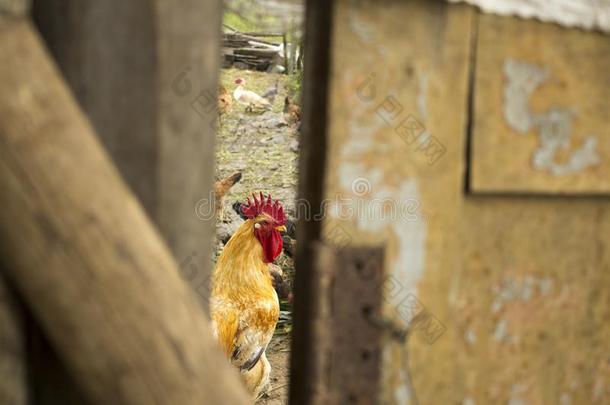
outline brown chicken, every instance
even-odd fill
[[[272,277],[273,286],[280,300],[286,300],[292,304],[293,296],[292,292],[292,288],[289,281],[287,280],[281,267],[270,262],[269,267],[269,271]]]
[[[266,199],[261,192],[260,199],[255,197],[243,210],[247,219],[230,239],[219,257],[214,271],[212,292],[210,304],[213,334],[232,364],[239,370],[246,385],[254,398],[258,398],[268,387],[271,367],[265,355],[265,351],[273,335],[280,313],[278,297],[274,289],[269,266],[282,252],[282,240],[280,232],[285,230],[285,215],[279,201],[273,201],[269,195]]]
[[[297,241],[289,236],[284,234],[283,239],[283,248],[284,252],[287,256],[291,258],[295,258],[296,254],[297,246]]]
[[[232,96],[223,85],[220,85],[218,95],[218,108],[219,120],[222,124],[222,116],[229,114],[232,110],[232,105],[233,103]]]
[[[301,120],[301,107],[297,104],[291,101],[287,95],[284,102],[284,109],[283,111],[286,117],[286,121],[290,124],[298,124]]]
[[[236,172],[231,175],[214,183],[214,208],[216,217],[222,221],[224,216],[224,207],[225,197],[227,193],[235,184],[241,180],[242,174],[241,172]]]

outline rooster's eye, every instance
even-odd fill
[[[261,224],[260,223],[256,223],[254,226],[255,229],[259,229],[261,228]]]

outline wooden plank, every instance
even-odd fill
[[[386,244],[386,269],[391,279],[385,294],[387,315],[408,314],[409,292],[432,314],[447,326],[443,334],[434,341],[422,326],[404,346],[388,340],[383,367],[383,404],[610,404],[609,375],[607,357],[610,332],[610,240],[610,207],[606,198],[580,198],[468,195],[464,189],[469,101],[478,13],[470,7],[448,5],[440,1],[342,1],[334,2],[330,109],[327,113],[324,155],[326,198],[354,201],[355,209],[375,200],[412,201],[412,216],[402,220],[391,217],[367,219],[369,212],[326,220],[328,242],[342,237],[348,244]],[[436,161],[414,139],[418,133],[432,133],[446,149]],[[396,128],[410,114],[422,125],[410,119],[399,133]],[[607,115],[606,110],[591,113],[594,121]],[[515,29],[512,41],[520,41],[521,32]],[[534,42],[523,52],[538,51]],[[605,55],[592,54],[587,63]],[[500,102],[501,91],[492,102]]]
[[[610,42],[606,35],[513,18],[482,15],[479,24],[474,95],[470,183],[471,191],[477,193],[570,194],[608,194],[610,190],[610,121],[608,102],[610,98]]]
[[[250,36],[259,37],[269,37],[273,36],[277,37],[281,37],[285,34],[281,33],[265,32],[264,32],[242,32],[241,34]]]
[[[322,214],[322,205],[324,188],[328,109],[328,88],[330,68],[330,48],[332,16],[335,0],[308,0],[306,4],[305,42],[307,50],[303,80],[303,112],[299,161],[299,176],[298,197],[308,202],[313,216]],[[290,403],[294,405],[317,403],[316,389],[325,379],[324,368],[314,361],[318,352],[316,326],[316,310],[311,304],[323,301],[322,296],[328,292],[320,289],[315,276],[307,273],[315,265],[317,259],[314,250],[315,242],[321,239],[321,225],[319,221],[305,221],[301,220],[298,224],[297,232],[299,240],[297,248],[294,311],[294,327],[292,337],[290,375]]]
[[[389,332],[383,346],[380,394],[376,404],[461,404],[464,398],[459,368],[452,360],[456,355],[453,341],[461,341],[460,332],[452,329],[451,282],[459,252],[459,242],[467,236],[456,234],[460,221],[466,138],[473,11],[470,7],[450,5],[442,1],[358,1],[341,0],[336,2],[332,43],[331,96],[328,127],[325,197],[336,204],[334,209],[330,206],[324,221],[324,239],[329,243],[365,246],[385,245],[383,315],[399,329],[412,330],[409,340],[392,339]],[[427,315],[425,322],[417,320],[420,313]]]
[[[275,50],[260,48],[236,48],[233,52],[234,54],[239,55],[250,56],[254,56],[265,59],[272,59],[280,53]]]
[[[383,404],[609,404],[607,352],[610,333],[610,242],[610,206],[606,198],[580,198],[470,195],[464,191],[470,84],[478,12],[469,7],[448,5],[440,1],[346,1],[336,2],[332,54],[331,99],[327,136],[326,197],[354,203],[354,211],[376,200],[413,201],[411,218],[370,219],[370,211],[328,219],[326,236],[330,242],[339,234],[350,244],[386,243],[386,268],[391,279],[386,294],[388,315],[408,313],[409,291],[432,314],[446,325],[446,331],[435,340],[421,326],[404,346],[388,340],[383,367]],[[445,147],[445,153],[434,161],[417,145],[416,131],[433,134]],[[602,55],[592,54],[582,66],[585,73]],[[590,113],[592,121],[607,117],[607,109]],[[411,114],[421,125],[411,119],[397,132],[400,122]],[[550,80],[540,91],[558,91]],[[519,42],[522,34],[517,28],[511,41]],[[539,51],[534,42],[522,52]],[[492,103],[499,103],[503,93],[496,92]],[[589,49],[590,40],[582,39],[583,49]],[[556,40],[556,49],[564,45]]]
[[[269,35],[249,33],[232,33],[230,34],[223,34],[224,41],[244,41],[248,44],[250,40],[251,41],[258,43],[276,47],[280,45],[280,44],[273,42],[264,40],[259,37],[273,36],[282,37],[284,34],[274,35]]]
[[[140,404],[163,403],[191,404],[212,403],[248,403],[248,398],[237,375],[217,348],[205,315],[191,288],[181,279],[175,262],[134,196],[125,185],[63,81],[32,26],[24,20],[12,20],[0,25],[0,53],[7,56],[0,68],[0,187],[0,206],[0,256],[7,274],[47,334],[71,373],[94,403]]]
[[[201,295],[207,311],[208,282],[211,269],[209,260],[214,233],[214,217],[203,221],[194,214],[199,202],[213,201],[211,194],[214,172],[214,141],[217,115],[215,97],[219,80],[221,3],[201,0],[190,0],[180,3],[161,1],[148,2],[142,1],[49,0],[34,2],[33,15],[36,23],[76,97],[126,180],[160,230],[178,261],[191,263],[182,274]]]

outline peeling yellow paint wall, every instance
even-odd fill
[[[499,197],[466,195],[465,188],[470,65],[479,13],[471,7],[434,1],[359,1],[337,0],[333,32],[329,152],[324,231],[326,239],[338,245],[386,245],[385,316],[402,325],[413,324],[414,307],[431,315],[432,330],[417,324],[406,346],[388,337],[384,350],[382,403],[409,404],[414,391],[420,404],[499,404],[522,405],[545,404],[610,404],[610,252],[610,204],[606,198],[509,196]]]

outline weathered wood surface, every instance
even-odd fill
[[[412,291],[425,308],[446,326],[446,331],[435,340],[428,338],[425,328],[417,328],[405,348],[388,341],[384,367],[384,403],[408,404],[415,392],[419,404],[561,404],[584,405],[610,403],[608,352],[610,348],[610,205],[606,198],[579,198],[516,196],[477,196],[465,192],[466,158],[471,64],[478,11],[465,5],[448,5],[440,1],[338,1],[334,17],[333,58],[326,197],[333,198],[338,194],[365,208],[347,219],[333,217],[326,236],[343,235],[344,244],[386,244],[387,273],[394,277],[385,289],[387,313],[405,319],[400,312]],[[388,215],[385,220],[368,220],[375,199],[392,199],[401,204],[411,201],[411,216],[400,221]],[[430,154],[414,138],[425,130],[445,145],[445,154]],[[422,124],[420,132],[414,124],[397,132],[400,122],[411,114]],[[604,55],[594,54],[582,62],[585,73]],[[412,371],[412,391],[402,370]],[[595,111],[588,119],[600,120],[607,115]],[[515,29],[512,40],[518,43],[523,33]],[[406,347],[409,356],[400,363]],[[555,40],[558,52],[564,43]],[[588,79],[585,74],[570,79]],[[582,40],[586,50],[592,43]]]
[[[332,250],[336,257],[332,266],[317,270],[324,276],[322,281],[329,277],[332,281],[331,286],[324,286],[332,292],[327,327],[328,333],[331,337],[331,350],[325,354],[330,357],[327,369],[329,387],[333,397],[333,404],[346,404],[351,403],[372,404],[379,403],[380,388],[382,384],[381,374],[382,341],[386,338],[386,330],[383,325],[382,309],[383,305],[384,247],[343,246]]]
[[[6,17],[7,16],[16,17],[20,17],[26,15],[29,11],[30,4],[30,0],[0,0],[0,16]]]
[[[308,277],[317,294],[315,302],[309,303],[313,319],[309,332],[315,348],[309,355],[310,374],[308,384],[307,403],[300,397],[291,397],[292,403],[306,403],[320,405],[355,403],[370,404],[376,403],[380,382],[381,338],[385,332],[371,319],[378,314],[382,304],[380,291],[383,266],[383,251],[378,248],[351,247],[339,248],[316,241],[311,248],[314,256],[313,266],[308,269]]]
[[[22,306],[25,323],[25,335],[27,358],[27,378],[30,404],[41,405],[94,405],[84,393],[76,378],[70,373],[65,363],[59,355],[57,350],[51,343],[47,335],[42,329],[39,323],[26,306]]]
[[[328,89],[330,70],[330,47],[332,19],[334,8],[334,2],[323,0],[311,0],[307,2],[306,15],[305,43],[307,50],[303,84],[303,112],[301,146],[299,157],[299,198],[309,202],[312,216],[320,215],[322,210],[321,202],[324,197],[324,186],[326,165],[327,125],[329,96]],[[321,332],[318,316],[320,308],[311,304],[316,303],[323,305],[327,291],[319,287],[323,284],[319,274],[308,275],[309,270],[320,264],[316,262],[315,243],[321,239],[321,221],[302,221],[297,225],[299,242],[297,248],[294,310],[295,314],[291,355],[290,376],[290,403],[294,405],[324,404],[325,393],[323,387],[326,376],[323,362],[315,361],[320,359],[316,336]]]
[[[33,4],[34,20],[77,99],[123,176],[161,232],[179,263],[189,262],[182,270],[184,276],[199,293],[207,311],[208,282],[211,271],[210,255],[214,232],[214,219],[212,214],[208,220],[199,219],[195,212],[199,202],[211,209],[213,200],[211,193],[214,177],[214,144],[217,114],[216,94],[218,86],[220,59],[220,30],[222,6],[221,1],[190,0],[177,2],[161,0],[154,1],[45,0]]]
[[[446,305],[446,289],[453,269],[451,245],[459,241],[453,233],[458,208],[451,203],[458,202],[462,191],[456,186],[463,181],[465,141],[464,133],[467,117],[470,44],[473,13],[470,7],[455,6],[439,1],[396,2],[391,0],[355,2],[343,0],[337,2],[334,25],[327,177],[325,196],[333,201],[341,195],[340,203],[352,208],[351,215],[335,214],[330,208],[325,219],[324,236],[328,243],[343,245],[386,245],[383,314],[398,328],[411,326],[417,310],[423,306],[442,323],[448,322],[450,310]],[[382,377],[379,403],[413,405],[461,403],[449,345],[455,336],[453,331],[430,337],[422,327],[407,342],[392,338],[390,329],[385,335],[381,369]],[[425,344],[438,338],[434,345]]]
[[[301,397],[291,396],[291,403],[300,404],[308,403],[313,405],[332,404],[336,402],[336,397],[330,379],[330,371],[332,363],[333,349],[332,289],[334,278],[333,270],[338,266],[337,261],[338,257],[334,249],[318,241],[312,247],[312,251],[315,258],[308,277],[313,288],[317,291],[316,300],[309,307],[311,312],[312,320],[309,326],[309,336],[315,344],[315,349],[309,353],[309,375],[305,375],[302,370],[298,376],[303,379],[299,381],[292,381],[292,384],[307,384],[308,388],[307,397],[307,402]]]
[[[482,14],[479,18],[475,70],[470,181],[470,189],[475,192],[495,193],[578,194],[610,194],[610,138],[608,134],[610,89],[610,36],[526,20]]]
[[[259,69],[263,68],[268,69],[271,65],[280,61],[280,50],[279,45],[268,41],[261,40],[252,36],[236,32],[234,33],[224,33],[222,41],[222,53],[224,60],[224,65],[229,66],[242,63],[248,65],[252,68]]]
[[[0,404],[25,405],[28,403],[28,389],[26,375],[26,361],[24,323],[21,310],[18,307],[12,291],[10,291],[1,269],[0,272]]]
[[[267,58],[271,59],[278,55],[278,51],[276,50],[256,48],[235,48],[231,50],[233,54],[238,55],[255,56],[263,58]]]
[[[91,127],[82,114],[29,23],[19,20],[0,24],[0,53],[6,56],[0,68],[0,192],[0,256],[7,273],[40,323],[72,374],[92,400],[97,403],[138,404],[166,403],[187,404],[218,403],[247,403],[248,399],[236,374],[216,347],[205,316],[193,292],[181,278],[168,250],[97,141]]]

